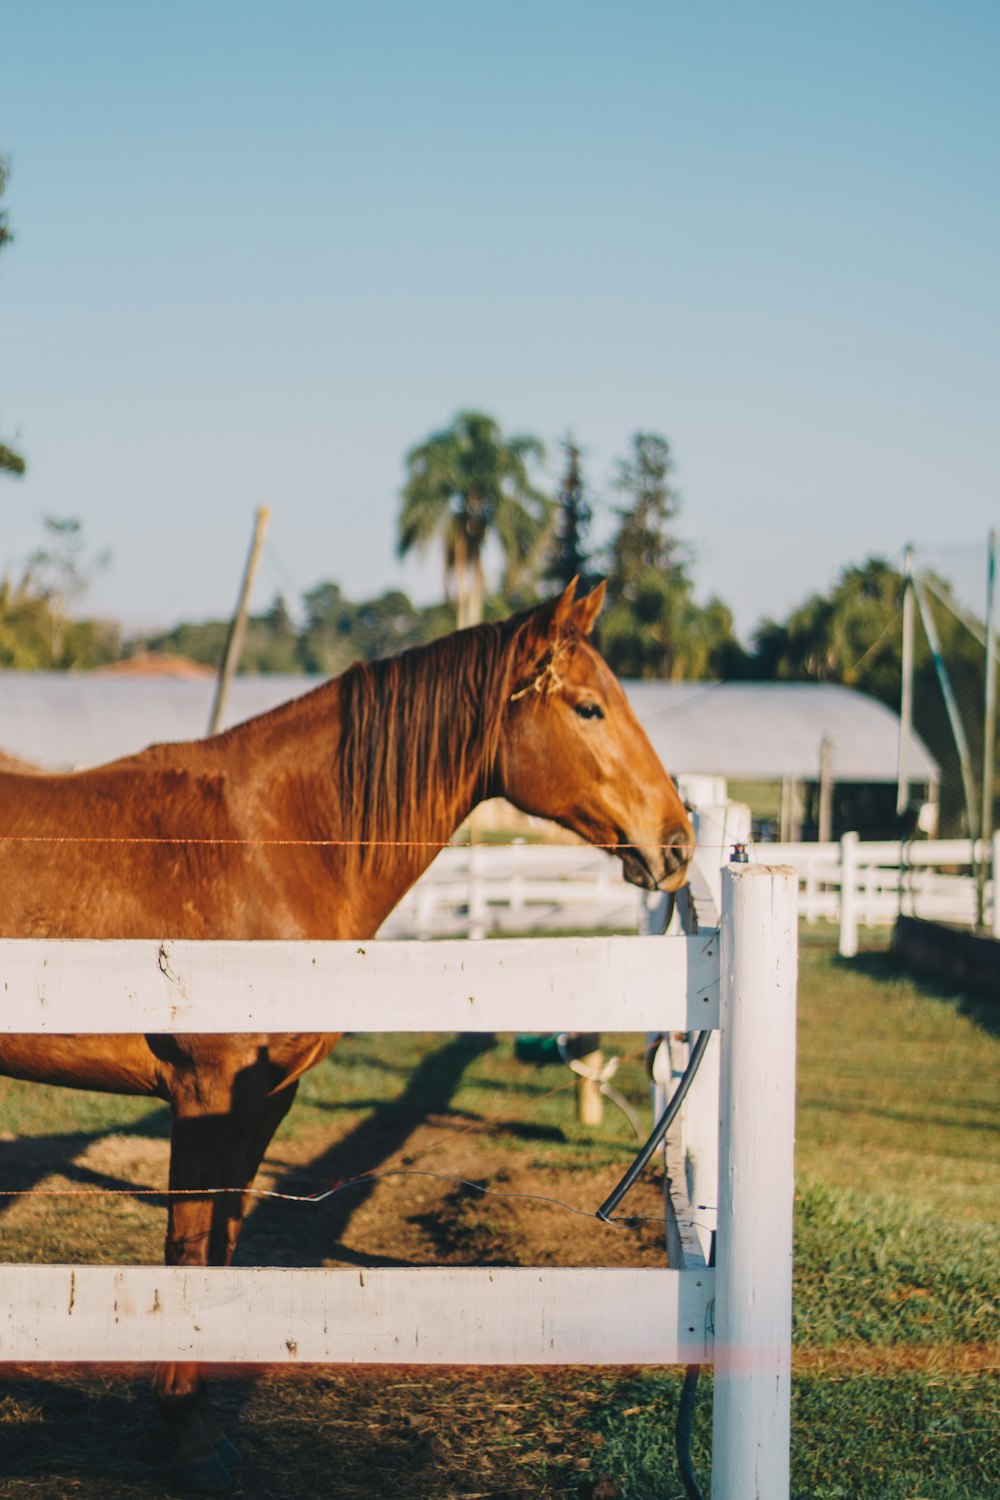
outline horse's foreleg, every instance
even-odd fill
[[[176,1113],[171,1143],[170,1198],[165,1254],[165,1264],[179,1266],[225,1265],[231,1261],[241,1229],[250,1185],[274,1132],[294,1098],[294,1086],[224,1116]],[[224,1493],[232,1485],[232,1470],[242,1463],[240,1454],[227,1439],[209,1403],[197,1363],[188,1361],[159,1364],[154,1375],[154,1397],[177,1445],[172,1471],[175,1483],[195,1494]]]

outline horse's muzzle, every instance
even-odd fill
[[[692,829],[688,826],[664,830],[661,843],[650,847],[635,845],[624,845],[618,850],[626,880],[644,889],[671,892],[678,890],[686,881],[695,846]]]
[[[695,841],[693,831],[689,824],[664,831],[662,853],[663,872],[657,882],[658,889],[670,892],[676,891],[684,885],[687,879],[689,868],[695,852]]]

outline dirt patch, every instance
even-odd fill
[[[297,1130],[274,1145],[257,1180],[258,1188],[284,1195],[253,1200],[237,1259],[243,1264],[324,1265],[656,1266],[664,1264],[661,1179],[649,1175],[630,1194],[624,1209],[638,1221],[626,1227],[601,1224],[593,1214],[624,1169],[625,1157],[609,1166],[606,1146],[594,1153],[604,1164],[590,1170],[571,1152],[562,1160],[556,1128],[471,1120],[467,1111],[436,1108],[422,1113],[383,1109]],[[214,1388],[225,1423],[249,1461],[233,1493],[261,1500],[380,1500],[542,1500],[559,1495],[615,1497],[614,1479],[593,1472],[609,1391],[633,1378],[631,1373],[475,1368],[281,1368],[215,1372]],[[0,1497],[4,1500],[158,1500],[168,1494],[169,1445],[148,1393],[148,1370],[47,1367],[8,1369],[0,1388]],[[84,1134],[12,1142],[6,1146],[5,1185],[41,1189],[39,1196],[0,1200],[7,1258],[157,1262],[161,1253],[168,1143],[134,1128],[103,1136]]]
[[[662,1181],[652,1175],[639,1184],[627,1200],[626,1210],[637,1222],[625,1227],[603,1225],[593,1214],[620,1174],[613,1168],[590,1174],[547,1163],[542,1167],[516,1156],[499,1166],[495,1131],[488,1142],[469,1132],[465,1123],[437,1115],[412,1129],[403,1149],[387,1156],[370,1176],[345,1186],[321,1202],[258,1200],[247,1221],[240,1259],[248,1263],[283,1263],[282,1225],[296,1220],[302,1233],[292,1238],[299,1264],[581,1266],[664,1265]],[[298,1139],[266,1163],[258,1184],[291,1193],[323,1193],[331,1184],[316,1174],[318,1140]]]

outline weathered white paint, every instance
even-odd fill
[[[0,1033],[67,1033],[335,1031],[514,1031],[697,1029],[718,1025],[718,941],[711,935],[663,943],[637,937],[522,939],[479,945],[457,940],[424,945],[410,942],[202,942],[192,941],[0,940]]]
[[[100,1360],[131,1362],[189,1359],[214,1363],[289,1363],[552,1364],[681,1363],[705,1358],[713,1275],[709,1270],[431,1267],[370,1269],[88,1267],[7,1265],[0,1268],[0,1361]]]
[[[716,1257],[715,1360],[712,1495],[717,1500],[774,1500],[789,1494],[795,1025],[797,978],[797,882],[794,869],[731,864],[723,873],[720,1116],[720,1184]]]

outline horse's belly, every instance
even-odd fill
[[[156,1060],[142,1036],[94,1035],[57,1036],[27,1035],[2,1035],[0,1039],[0,1074],[24,1080],[105,1092],[132,1094],[163,1094]]]

